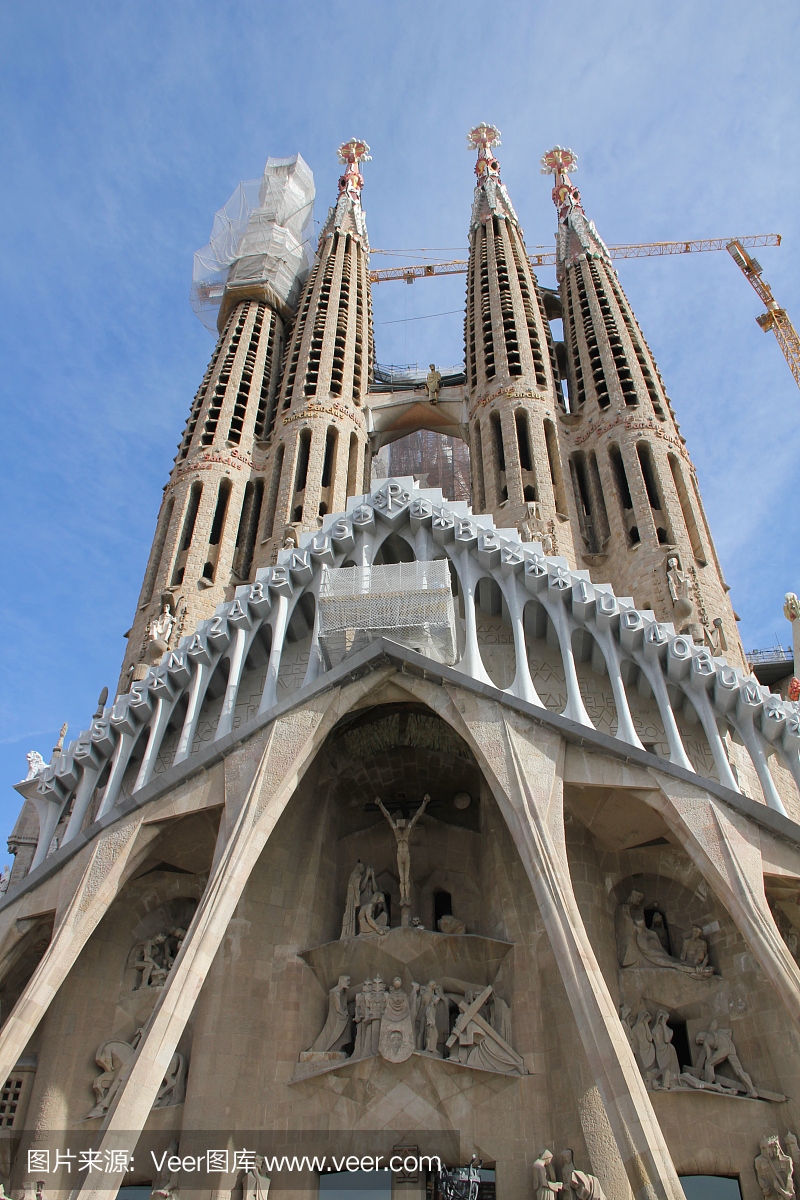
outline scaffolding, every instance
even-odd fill
[[[450,572],[447,559],[433,561],[336,568],[325,568],[319,594],[319,643],[328,668],[340,664],[345,656],[363,648],[374,640],[385,637],[437,661],[452,664],[456,657],[455,619]]]
[[[312,172],[299,154],[289,158],[268,158],[262,178],[241,182],[228,201],[215,215],[209,243],[195,253],[190,297],[193,310],[208,330],[216,334],[219,307],[226,288],[254,284],[269,284],[282,301],[293,308],[307,275],[312,257],[309,247],[315,192]]]
[[[461,439],[424,429],[407,435],[389,445],[388,472],[392,477],[414,476],[422,488],[440,487],[446,500],[470,502],[470,469],[469,448]]]

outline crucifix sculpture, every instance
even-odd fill
[[[397,862],[400,890],[401,926],[409,926],[411,922],[410,875],[410,854],[409,841],[411,833],[430,800],[430,795],[425,794],[422,803],[410,821],[403,817],[393,819],[380,798],[376,797],[375,802],[391,826],[397,842]]]

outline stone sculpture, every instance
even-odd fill
[[[92,1086],[96,1100],[95,1106],[84,1119],[88,1120],[106,1115],[123,1083],[142,1037],[144,1029],[138,1028],[130,1042],[114,1039],[102,1043],[98,1049],[95,1058],[97,1065],[103,1068],[102,1073],[93,1080]],[[185,1092],[186,1058],[176,1051],[172,1057],[167,1071],[162,1081],[152,1108],[164,1108],[183,1103]]]
[[[38,751],[34,750],[27,753],[26,757],[28,766],[26,781],[34,779],[47,765],[42,755]]]
[[[638,1014],[634,1023],[629,1025],[630,1039],[638,1065],[646,1082],[651,1081],[656,1061],[656,1053],[653,1035],[650,1027],[651,1015],[646,1009],[642,1009]],[[626,1019],[625,1024],[629,1024]]]
[[[167,932],[162,932],[140,942],[134,947],[134,957],[133,966],[136,971],[141,972],[139,981],[134,990],[163,986],[186,936],[186,929],[176,925]]]
[[[94,1106],[84,1119],[87,1120],[105,1116],[121,1085],[123,1071],[132,1062],[142,1031],[138,1029],[131,1043],[120,1040],[109,1040],[101,1044],[96,1053],[95,1060],[103,1072],[92,1081],[92,1088],[95,1094],[96,1102]]]
[[[153,1109],[171,1107],[175,1105],[182,1104],[185,1098],[185,1084],[186,1058],[176,1051],[173,1055],[154,1102]]]
[[[311,1064],[310,1070],[330,1068],[348,1060],[345,1048],[352,1039],[353,1047],[349,1060],[355,1061],[379,1054],[387,1061],[399,1064],[416,1052],[451,1060],[472,1068],[507,1074],[527,1074],[524,1062],[511,1045],[511,1011],[507,1002],[494,994],[492,986],[463,993],[446,991],[443,982],[430,980],[423,985],[413,981],[408,990],[397,975],[388,989],[379,974],[352,988],[350,976],[341,975],[329,994],[328,1013],[324,1027],[311,1048],[300,1053],[301,1074],[307,1077],[306,1064]],[[455,1009],[458,1014],[451,1034],[450,1013]]]
[[[791,1131],[787,1131],[785,1138],[786,1146],[794,1167],[800,1166],[800,1146],[797,1138]]]
[[[640,967],[668,968],[689,974],[698,979],[709,978],[713,973],[713,968],[708,966],[696,966],[692,963],[674,958],[665,950],[657,933],[646,927],[642,905],[643,894],[634,889],[626,902],[618,906],[615,920],[618,960],[621,968]]]
[[[552,1200],[553,1195],[563,1190],[563,1184],[555,1180],[555,1174],[552,1163],[554,1154],[546,1148],[533,1163],[533,1184],[536,1200]]]
[[[424,812],[431,799],[430,795],[425,794],[423,801],[410,821],[402,817],[393,819],[380,798],[376,797],[375,802],[389,823],[395,836],[397,845],[397,863],[400,888],[401,924],[410,925],[410,853],[409,842],[410,836],[417,822]]]
[[[691,936],[684,940],[681,956],[681,960],[699,970],[708,968],[708,945],[702,934],[703,932],[701,926],[693,925]]]
[[[451,914],[447,914],[440,918],[438,922],[439,931],[445,934],[452,935],[460,935],[466,933],[466,928],[465,923],[459,920]]]
[[[265,1172],[265,1160],[263,1156],[256,1155],[253,1167],[244,1174],[242,1185],[242,1200],[267,1200],[271,1179]]]
[[[672,601],[675,616],[678,624],[688,620],[693,613],[694,607],[690,592],[690,579],[681,569],[679,560],[675,555],[667,558],[666,569],[667,581],[670,597]]]
[[[382,1017],[386,1007],[387,999],[387,993],[385,985],[380,976],[376,976],[372,984],[371,990],[367,993],[365,1005],[365,1021],[367,1026],[364,1037],[364,1056],[379,1053],[379,1047]]]
[[[408,996],[402,988],[402,980],[397,976],[393,981],[391,988],[386,995],[383,1013],[381,1019],[378,1050],[382,1057],[390,1062],[399,1063],[410,1057],[415,1048],[412,1015]]]
[[[348,990],[350,986],[350,976],[344,975],[339,977],[337,984],[328,993],[328,1010],[326,1022],[321,1032],[311,1047],[311,1052],[319,1052],[338,1051],[351,1040],[351,1021],[348,1010]]]
[[[364,882],[365,870],[364,864],[359,858],[348,880],[345,908],[342,925],[341,939],[357,936],[358,931],[356,927],[358,915],[361,905],[361,899]]]
[[[657,911],[652,914],[651,931],[656,934],[663,949],[669,954],[671,949],[669,933],[663,914]]]
[[[458,1042],[457,1056],[460,1062],[470,1067],[505,1073],[516,1071],[521,1074],[527,1073],[522,1059],[491,1025],[480,1015],[480,1011],[492,993],[492,987],[488,986],[479,992],[468,992],[458,1003],[460,1014],[446,1043],[449,1049]]]
[[[442,378],[441,374],[437,369],[434,363],[431,363],[429,372],[426,378],[426,386],[430,403],[434,404],[438,402]]]
[[[154,665],[158,664],[163,656],[170,649],[170,642],[175,626],[175,618],[172,607],[173,603],[172,596],[166,597],[162,597],[162,607],[159,615],[151,620],[146,631],[146,641],[144,655],[144,660],[147,664]]]
[[[435,993],[436,984],[433,979],[421,988],[418,995],[417,1011],[415,1018],[415,1049],[422,1050],[426,1048],[426,1036],[427,1014],[428,1007],[432,1004]]]
[[[793,1182],[793,1162],[789,1155],[783,1152],[777,1134],[763,1136],[760,1140],[760,1153],[753,1161],[759,1185],[766,1200],[794,1200],[795,1193]]]
[[[564,1193],[570,1190],[574,1193],[578,1200],[605,1200],[604,1192],[600,1183],[596,1176],[576,1169],[574,1165],[574,1158],[572,1149],[565,1149],[562,1153],[562,1165],[560,1173],[561,1182]]]
[[[2,874],[0,874],[0,895],[5,894],[9,887],[11,871],[8,865],[3,867]]]
[[[788,691],[788,699],[795,702],[800,700],[800,679],[798,675],[800,671],[800,600],[796,594],[790,592],[785,595],[783,613],[792,626],[794,671],[795,673],[790,681]]]
[[[376,934],[383,935],[387,934],[388,915],[386,911],[385,898],[383,893],[377,892],[365,903],[361,905],[358,914],[358,928],[359,934],[368,936]]]
[[[667,1024],[669,1014],[665,1009],[661,1009],[657,1012],[655,1025],[652,1030],[657,1072],[656,1078],[661,1087],[668,1090],[678,1086],[681,1070],[676,1051],[672,1044],[673,1032]]]
[[[176,1172],[171,1172],[166,1165],[170,1158],[178,1155],[178,1140],[172,1140],[165,1156],[163,1170],[158,1174],[151,1190],[151,1200],[178,1200],[178,1176]]]
[[[744,1071],[737,1054],[730,1029],[719,1029],[717,1021],[713,1020],[710,1024],[708,1031],[699,1031],[695,1039],[696,1043],[702,1047],[700,1060],[691,1071],[684,1073],[687,1082],[696,1074],[698,1080],[701,1074],[704,1083],[713,1085],[716,1081],[716,1068],[726,1062],[745,1086],[748,1096],[757,1097],[758,1094],[749,1075]]]
[[[355,1037],[352,1058],[358,1059],[364,1056],[364,1037],[366,1029],[366,999],[372,985],[371,979],[365,979],[361,989],[355,995],[353,1023],[355,1027]]]

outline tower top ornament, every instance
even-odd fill
[[[339,181],[339,193],[349,193],[354,198],[358,198],[364,181],[359,169],[359,162],[371,161],[370,148],[366,141],[354,137],[338,147],[337,154],[338,160],[346,165],[345,170]]]
[[[577,155],[570,149],[557,145],[541,157],[541,173],[555,175],[552,197],[558,211],[559,219],[563,220],[570,211],[576,208],[582,210],[580,191],[572,184],[568,173],[577,169]]]
[[[478,157],[475,168],[475,173],[480,183],[489,176],[499,177],[500,165],[491,152],[492,148],[501,144],[501,135],[497,127],[486,123],[481,123],[469,131],[467,135],[468,146],[478,151]]]

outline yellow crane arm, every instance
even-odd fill
[[[721,238],[619,245],[608,247],[612,259],[646,257],[656,255],[668,255],[721,250],[732,244],[753,248],[764,246],[779,246],[781,242],[780,234],[745,235],[737,239]],[[416,279],[467,272],[468,260],[451,260],[437,263],[412,264],[408,266],[376,269],[370,272],[370,281],[375,284],[385,281],[402,280],[412,284]],[[529,256],[532,266],[555,265],[555,252],[544,247],[536,247]]]
[[[727,244],[726,248],[749,282],[765,306],[766,312],[756,317],[757,322],[764,332],[773,331],[796,382],[800,388],[800,338],[785,310],[779,306],[768,283],[763,277],[761,264],[746,251],[744,239],[733,239]]]

